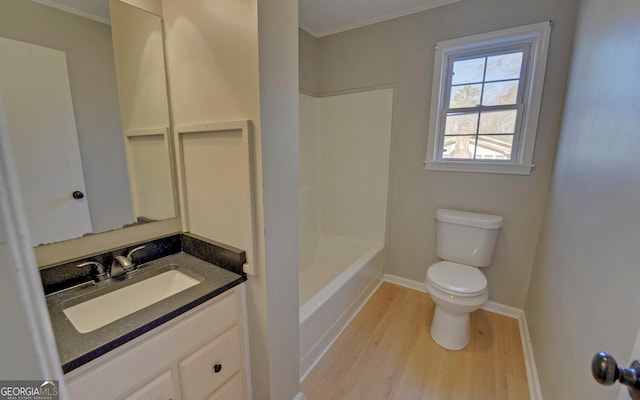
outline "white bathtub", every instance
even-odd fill
[[[316,234],[307,250],[308,254],[301,254],[300,258],[305,263],[300,266],[300,374],[302,381],[326,351],[382,281],[383,257],[384,245],[324,234]]]

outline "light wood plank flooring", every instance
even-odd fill
[[[303,383],[302,390],[309,400],[351,399],[356,400],[394,399],[401,400],[423,399],[436,400],[480,399],[495,400],[504,399],[515,400],[528,399],[528,389],[517,320],[480,310],[472,314],[472,336],[469,346],[461,351],[450,351],[437,346],[430,336],[429,329],[435,306],[427,294],[384,282]]]

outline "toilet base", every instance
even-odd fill
[[[444,348],[451,350],[459,350],[463,349],[468,345],[470,337],[470,313],[452,314],[442,310],[440,306],[436,304],[435,313],[431,325],[430,332],[432,337],[437,344]]]

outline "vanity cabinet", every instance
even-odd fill
[[[244,332],[241,293],[245,284],[241,284],[208,301],[188,312],[93,361],[71,372],[65,376],[71,400],[112,400],[116,399],[137,400],[168,400],[247,399]]]
[[[169,400],[177,398],[176,392],[173,385],[173,381],[171,371],[166,371],[155,379],[139,388],[125,397],[124,400]]]

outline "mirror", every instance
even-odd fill
[[[1,0],[0,5],[0,93],[3,99],[6,124],[11,140],[19,182],[34,246],[176,217],[178,213],[170,131],[161,17],[117,0],[98,0],[93,3],[106,14],[107,6],[111,9],[111,26],[95,17],[85,18],[66,10],[74,3],[63,0],[47,1]]]

